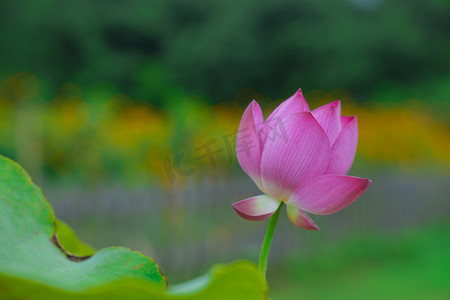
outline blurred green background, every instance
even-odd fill
[[[357,156],[350,174],[373,179],[374,184],[354,205],[332,216],[315,217],[321,232],[307,232],[293,227],[284,217],[277,229],[269,265],[272,299],[447,299],[450,295],[449,228],[450,128],[450,2],[442,0],[413,0],[269,1],[243,0],[238,2],[222,0],[107,1],[1,0],[0,5],[0,153],[19,161],[43,188],[59,217],[69,223],[83,240],[96,247],[119,245],[131,247],[155,258],[172,283],[204,273],[213,262],[245,258],[256,260],[266,224],[243,221],[233,213],[231,203],[257,193],[256,187],[238,166],[234,152],[234,139],[242,112],[253,97],[260,102],[266,114],[301,87],[312,108],[337,99],[342,100],[344,115],[358,114],[360,134]]]

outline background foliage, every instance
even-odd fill
[[[301,86],[307,90],[315,89],[330,90],[345,87],[362,99],[371,99],[376,91],[393,85],[412,87],[444,77],[448,80],[450,63],[448,38],[450,3],[442,0],[389,1],[385,0],[300,1],[286,0],[267,2],[252,0],[240,1],[238,8],[233,1],[183,0],[151,1],[138,0],[126,1],[87,1],[25,0],[20,2],[1,1],[0,37],[7,41],[0,46],[2,63],[0,74],[4,77],[21,70],[29,71],[46,80],[49,92],[68,80],[84,89],[94,86],[106,86],[153,104],[161,104],[180,89],[192,94],[207,95],[209,101],[216,102],[233,98],[241,88],[251,88],[272,98],[292,93],[293,87]]]
[[[342,99],[344,115],[358,114],[360,132],[357,156],[350,175],[372,178],[374,183],[359,201],[339,214],[314,219],[322,229],[319,233],[300,232],[282,219],[275,238],[269,270],[275,299],[295,299],[301,292],[310,299],[365,298],[369,292],[387,299],[445,298],[448,269],[443,269],[447,236],[439,227],[449,217],[450,141],[450,4],[444,0],[388,0],[262,1],[152,0],[78,1],[32,0],[14,1],[0,0],[0,62],[0,153],[18,161],[44,189],[58,216],[72,226],[81,238],[96,248],[121,244],[154,257],[169,279],[178,282],[205,273],[214,262],[228,262],[237,258],[256,259],[265,224],[245,222],[234,215],[230,204],[258,192],[236,163],[233,140],[243,110],[253,97],[260,102],[266,116],[279,103],[301,88],[312,108],[337,99]]]

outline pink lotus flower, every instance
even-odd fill
[[[243,170],[249,175],[264,194],[233,203],[233,207],[240,216],[248,220],[262,220],[271,216],[283,201],[287,205],[287,215],[294,225],[309,230],[319,229],[306,213],[326,215],[340,211],[357,199],[371,185],[371,180],[346,175],[352,165],[357,145],[358,129],[356,116],[341,116],[341,105],[339,100],[310,111],[300,89],[295,94],[277,107],[264,122],[260,105],[254,99],[244,112],[238,131],[236,143],[237,158]]]

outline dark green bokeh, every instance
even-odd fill
[[[386,0],[298,1],[291,0],[271,1],[245,0],[237,2],[224,0],[106,1],[73,1],[37,0],[7,1],[0,1],[0,35],[3,41],[0,45],[1,77],[11,76],[15,72],[28,71],[47,81],[50,91],[61,83],[69,81],[80,85],[82,89],[106,85],[119,91],[152,103],[159,103],[178,88],[190,93],[205,94],[212,102],[234,98],[238,90],[249,88],[274,98],[292,93],[293,87],[301,87],[307,90],[345,88],[366,100],[380,89],[393,86],[411,87],[443,77],[449,78],[450,46],[448,36],[450,32],[450,2],[440,0],[390,1]]]

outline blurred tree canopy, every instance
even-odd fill
[[[21,71],[33,72],[52,90],[68,80],[80,86],[106,86],[154,104],[161,104],[164,95],[176,93],[180,90],[203,95],[215,102],[233,98],[240,89],[249,88],[275,98],[288,95],[299,87],[306,89],[323,89],[346,88],[358,95],[367,97],[382,84],[419,85],[423,80],[449,76],[450,62],[450,2],[442,0],[340,0],[313,1],[299,0],[261,1],[255,0],[242,0],[238,2],[226,0],[165,0],[157,1],[135,0],[58,1],[54,0],[31,0],[13,1],[1,0],[0,5],[2,16],[0,20],[0,58],[1,62],[0,79]]]

